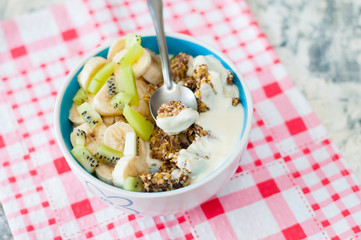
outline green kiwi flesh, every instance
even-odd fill
[[[132,44],[128,49],[127,47],[127,51],[124,55],[118,62],[118,63],[120,66],[131,65],[136,62],[143,53],[144,49],[141,45],[137,44]]]
[[[116,79],[114,77],[110,77],[107,81],[106,83],[107,85],[107,92],[108,96],[113,96],[119,92],[119,88],[117,84]]]
[[[131,97],[130,104],[135,106],[138,105],[139,101],[139,99],[137,91],[136,84],[132,67],[130,65],[126,65],[121,67],[117,70],[119,71],[118,73],[120,81],[121,81],[122,89],[126,93],[130,95]]]
[[[144,116],[137,112],[129,106],[127,105],[126,104],[123,110],[123,114],[126,119],[128,122],[133,128],[138,136],[144,140],[148,141],[154,129],[154,125],[145,118]]]
[[[119,92],[112,98],[111,103],[115,108],[118,108],[123,109],[125,105],[129,104],[130,101],[132,97],[128,94],[124,92]]]
[[[125,48],[128,49],[134,44],[142,45],[141,44],[141,36],[136,34],[134,34],[130,33],[126,35],[126,39]]]
[[[113,74],[116,64],[117,63],[111,62],[109,63],[108,63],[99,70],[93,77],[90,81],[90,82],[87,88],[87,91],[92,94],[96,94],[100,89],[106,82],[111,75]]]
[[[81,145],[76,145],[71,151],[71,152],[75,158],[89,173],[93,173],[95,169],[98,165],[98,161],[97,160],[85,146]]]
[[[136,177],[127,177],[124,182],[123,188],[126,190],[131,191],[138,192],[142,192],[144,190],[144,186],[142,180],[140,178]]]
[[[99,144],[96,152],[95,156],[98,160],[110,165],[114,166],[117,162],[119,159],[123,157],[123,153],[107,146],[103,144]]]
[[[81,145],[85,146],[86,139],[86,135],[85,131],[82,130],[78,128],[76,134],[76,136],[75,141],[76,145]]]
[[[102,119],[100,115],[89,105],[90,104],[86,102],[77,107],[77,110],[78,112],[89,125],[93,130],[97,124],[102,123]]]
[[[81,105],[82,103],[86,102],[88,98],[85,91],[83,90],[85,89],[80,88],[77,92],[73,98],[73,102],[78,105]]]

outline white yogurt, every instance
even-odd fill
[[[161,160],[155,159],[150,156],[150,146],[149,148],[150,142],[148,141],[144,141],[140,139],[139,141],[143,141],[143,142],[145,145],[144,150],[145,148],[145,156],[146,156],[145,160],[148,166],[151,173],[153,173],[158,172],[158,171],[160,167],[163,163]]]
[[[227,75],[227,71],[216,58],[209,56],[199,56],[190,60],[188,64],[189,69],[187,74],[191,74],[196,66],[200,64],[207,64],[209,73],[212,75],[211,81],[215,90],[209,88],[210,84],[201,85],[201,93],[202,101],[208,106],[209,110],[200,114],[198,119],[195,123],[201,126],[205,130],[209,132],[211,136],[207,137],[199,137],[186,149],[182,149],[179,153],[177,166],[182,169],[184,168],[191,172],[193,182],[203,178],[208,175],[224,161],[225,161],[240,138],[244,120],[244,111],[242,105],[232,106],[232,97],[239,97],[238,87],[234,85],[232,86],[226,84]]]
[[[185,130],[198,120],[199,116],[199,113],[195,110],[191,108],[186,108],[177,114],[178,115],[167,117],[161,118],[157,118],[156,123],[158,127],[168,134],[172,135],[173,134],[177,134]]]

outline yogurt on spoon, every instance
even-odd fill
[[[157,126],[165,132],[170,135],[177,134],[185,130],[197,121],[199,117],[199,113],[195,110],[184,105],[179,101],[170,101],[170,102],[162,104],[162,106],[158,109],[158,113],[156,121]]]

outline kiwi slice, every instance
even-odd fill
[[[125,105],[125,106],[123,110],[123,114],[124,116],[128,122],[133,128],[138,136],[144,140],[148,141],[154,129],[154,125],[145,118],[144,116],[137,112],[128,105]]]
[[[127,51],[124,56],[120,59],[118,63],[120,66],[131,65],[139,59],[139,58],[143,53],[144,49],[141,45],[137,44],[133,44],[127,48]]]
[[[79,113],[83,118],[89,125],[91,128],[95,128],[96,125],[102,122],[102,119],[100,115],[86,102],[77,107],[77,110]]]
[[[89,173],[93,173],[95,169],[98,165],[98,161],[96,159],[86,147],[82,145],[76,145],[71,151],[71,152],[76,159]]]
[[[124,190],[132,191],[137,192],[142,192],[144,190],[144,186],[142,180],[140,178],[136,177],[130,177],[132,176],[128,177],[127,177],[124,182],[124,187],[123,185]]]
[[[141,44],[141,36],[136,34],[134,34],[130,33],[126,35],[126,37],[125,48],[128,49],[134,44],[142,45]]]
[[[73,102],[78,105],[79,105],[85,102],[88,98],[84,90],[85,89],[80,88],[77,92],[73,98]]]
[[[86,139],[86,135],[85,131],[82,130],[78,128],[76,134],[76,136],[75,141],[76,145],[81,145],[85,146]]]
[[[116,165],[117,161],[121,158],[123,157],[123,153],[107,146],[103,144],[99,144],[95,156],[98,160],[113,166]]]
[[[136,84],[134,76],[132,67],[130,65],[126,65],[124,66],[123,66],[118,69],[119,73],[118,73],[121,84],[123,89],[125,93],[129,94],[131,97],[130,104],[135,106],[139,104],[139,99],[137,91]]]
[[[118,108],[123,109],[126,104],[130,104],[129,103],[132,97],[128,94],[124,92],[119,92],[112,98],[111,103],[115,108]]]
[[[87,91],[92,94],[96,94],[100,89],[106,82],[109,77],[113,74],[116,64],[117,63],[111,62],[109,63],[108,63],[99,70],[93,77],[90,81],[90,82],[87,88]]]
[[[119,87],[115,78],[113,77],[111,77],[107,80],[106,85],[107,83],[107,90],[108,90],[107,92],[108,96],[113,96],[120,91]]]

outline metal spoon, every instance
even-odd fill
[[[197,110],[197,104],[196,99],[193,92],[188,88],[177,84],[173,81],[167,47],[164,30],[162,4],[162,0],[148,0],[147,2],[152,18],[156,32],[161,61],[163,77],[164,81],[164,85],[155,91],[150,98],[149,105],[150,103],[150,112],[155,120],[157,116],[157,112],[159,108],[162,104],[173,100],[176,101],[181,101],[185,105],[194,109]]]

